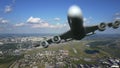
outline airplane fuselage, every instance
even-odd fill
[[[71,31],[73,35],[72,34],[73,38],[73,39],[80,40],[83,38],[84,38],[85,34],[85,30],[83,25],[83,21],[82,12],[80,8],[76,6],[74,6],[70,8],[68,12],[68,21]]]
[[[80,18],[76,17],[72,18],[68,17],[69,26],[70,26],[72,34],[73,34],[73,38],[77,40],[79,40],[83,38],[84,38],[85,34],[85,30],[83,26],[83,20]]]

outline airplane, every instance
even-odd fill
[[[117,20],[113,22],[107,23],[102,22],[98,25],[90,26],[85,26],[83,25],[84,21],[83,22],[82,10],[76,5],[74,5],[69,8],[67,17],[69,26],[70,26],[70,30],[69,30],[66,32],[57,36],[54,36],[54,37],[47,40],[44,40],[40,42],[40,45],[39,45],[34,46],[37,47],[41,45],[42,46],[45,48],[47,48],[50,44],[55,43],[60,43],[62,39],[63,40],[67,41],[76,40],[80,40],[87,36],[89,36],[95,34],[95,32],[96,30],[103,31],[106,29],[106,26],[111,27],[115,29],[119,27],[120,23],[120,20]]]

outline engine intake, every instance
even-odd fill
[[[106,29],[106,25],[103,21],[103,23],[100,23],[98,26],[98,30],[100,31],[104,31]]]
[[[50,44],[46,41],[41,41],[40,45],[41,45],[45,48],[47,48],[49,45]]]
[[[60,36],[55,36],[52,38],[52,42],[57,43],[59,43],[61,40]]]
[[[119,27],[120,23],[120,21],[114,21],[116,22],[112,23],[112,27],[115,29]]]

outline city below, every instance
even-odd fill
[[[37,34],[1,34],[0,37],[0,68],[120,68],[120,50],[119,52],[120,46],[120,35],[118,34],[98,34],[87,37],[82,40],[78,41],[75,40],[66,42],[61,41],[61,43],[59,44],[52,44],[47,48],[43,48],[42,46],[36,47],[33,46],[41,44],[40,43],[40,41],[45,40],[55,35],[51,34],[45,34],[41,35]]]

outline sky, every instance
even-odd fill
[[[102,22],[110,22],[116,20],[114,19],[119,19],[120,15],[120,0],[0,0],[0,34],[11,33],[47,33],[61,33],[65,32],[70,29],[67,20],[67,13],[70,6],[75,5],[79,6],[82,10],[83,15],[84,19],[84,25],[87,26],[92,25],[96,25]],[[96,32],[99,33],[107,33],[111,34],[112,33],[116,34],[120,34],[120,28],[117,29],[107,28],[108,29],[103,32]]]

